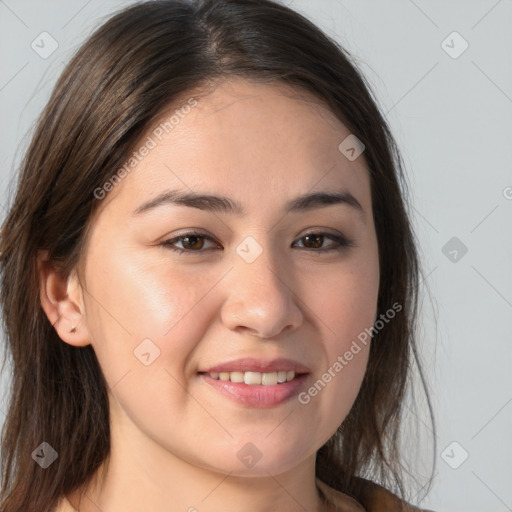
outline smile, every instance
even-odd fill
[[[213,379],[238,383],[244,383],[248,385],[261,385],[268,386],[280,384],[291,381],[295,378],[296,374],[294,371],[290,371],[282,370],[283,371],[265,372],[267,373],[248,371],[244,372],[240,371],[224,372],[212,372],[207,374]]]
[[[297,374],[293,371],[280,371],[267,373],[253,372],[239,372],[199,373],[205,382],[221,395],[238,404],[253,408],[272,408],[282,404],[296,395],[305,387],[305,382],[310,374]]]

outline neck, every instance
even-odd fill
[[[277,510],[325,512],[326,507],[316,486],[315,475],[315,454],[304,460],[297,466],[286,472],[274,475],[265,471],[259,476],[241,476],[230,473],[224,473],[196,465],[164,450],[161,446],[145,437],[134,438],[132,432],[130,437],[115,429],[111,433],[111,451],[109,457],[95,474],[88,485],[84,487],[82,497],[78,490],[68,498],[72,506],[81,512],[96,512],[103,509],[112,512],[133,512],[143,510],[155,512],[183,511],[190,512],[238,512],[242,511],[259,512],[269,512]]]

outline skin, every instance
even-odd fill
[[[197,372],[219,363],[249,356],[270,359],[284,356],[304,363],[311,371],[305,389],[314,383],[376,319],[379,276],[378,249],[372,211],[369,175],[363,155],[351,162],[337,148],[351,132],[312,95],[277,84],[259,84],[232,77],[201,96],[192,111],[102,200],[92,219],[81,277],[74,271],[66,280],[40,259],[41,304],[64,342],[76,346],[92,345],[108,383],[111,424],[111,452],[107,470],[97,474],[79,504],[77,492],[67,498],[81,511],[135,512],[140,510],[205,512],[222,511],[323,510],[315,482],[315,454],[334,433],[352,407],[367,367],[368,344],[305,406],[294,397],[275,407],[261,409],[234,403],[207,384]],[[212,193],[238,200],[247,212],[245,216],[168,204],[137,216],[132,214],[136,207],[167,189]],[[362,205],[364,213],[341,203],[308,211],[284,214],[285,202],[306,193],[337,190],[349,191]],[[307,233],[341,233],[353,241],[353,246],[322,254],[303,238]],[[194,241],[189,253],[178,254],[159,243],[182,235],[195,227],[214,239]],[[255,239],[263,251],[251,264],[236,253],[236,248],[248,235]],[[160,355],[146,367],[133,352],[147,337],[160,349]],[[236,455],[250,441],[263,456],[251,469],[245,466]],[[318,243],[322,249],[337,243],[327,235]],[[174,105],[161,116],[166,120],[178,106]],[[174,241],[174,247],[187,248],[182,241]]]

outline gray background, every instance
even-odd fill
[[[499,512],[512,510],[512,403],[510,334],[512,325],[512,227],[511,118],[512,104],[512,0],[441,1],[411,0],[286,0],[286,4],[305,14],[351,51],[373,87],[399,143],[407,169],[413,197],[413,218],[423,260],[422,354],[436,411],[438,460],[433,488],[421,505],[439,512]],[[48,97],[50,89],[74,50],[107,14],[132,2],[89,0],[56,1],[0,0],[1,65],[0,69],[1,219],[6,216],[7,186],[27,142],[27,134]],[[416,414],[428,435],[429,423],[423,400]],[[8,381],[4,374],[0,418],[3,423]],[[430,446],[425,445],[425,453],[419,460],[428,476]],[[51,49],[52,40],[41,32],[48,32],[59,46],[50,56],[40,54]]]

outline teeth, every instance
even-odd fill
[[[262,374],[258,372],[244,372],[244,383],[250,385],[261,385],[262,383]]]
[[[262,373],[261,376],[261,381],[262,385],[275,385],[278,383],[277,376],[277,372],[273,372],[271,373]]]
[[[295,371],[281,371],[264,373],[258,372],[236,372],[214,372],[207,374],[212,378],[223,381],[229,381],[237,383],[244,383],[248,385],[266,385],[268,386],[293,380],[295,377]]]
[[[230,372],[229,374],[228,372],[229,378],[229,380],[232,382],[240,383],[244,382],[244,373],[242,372]]]

